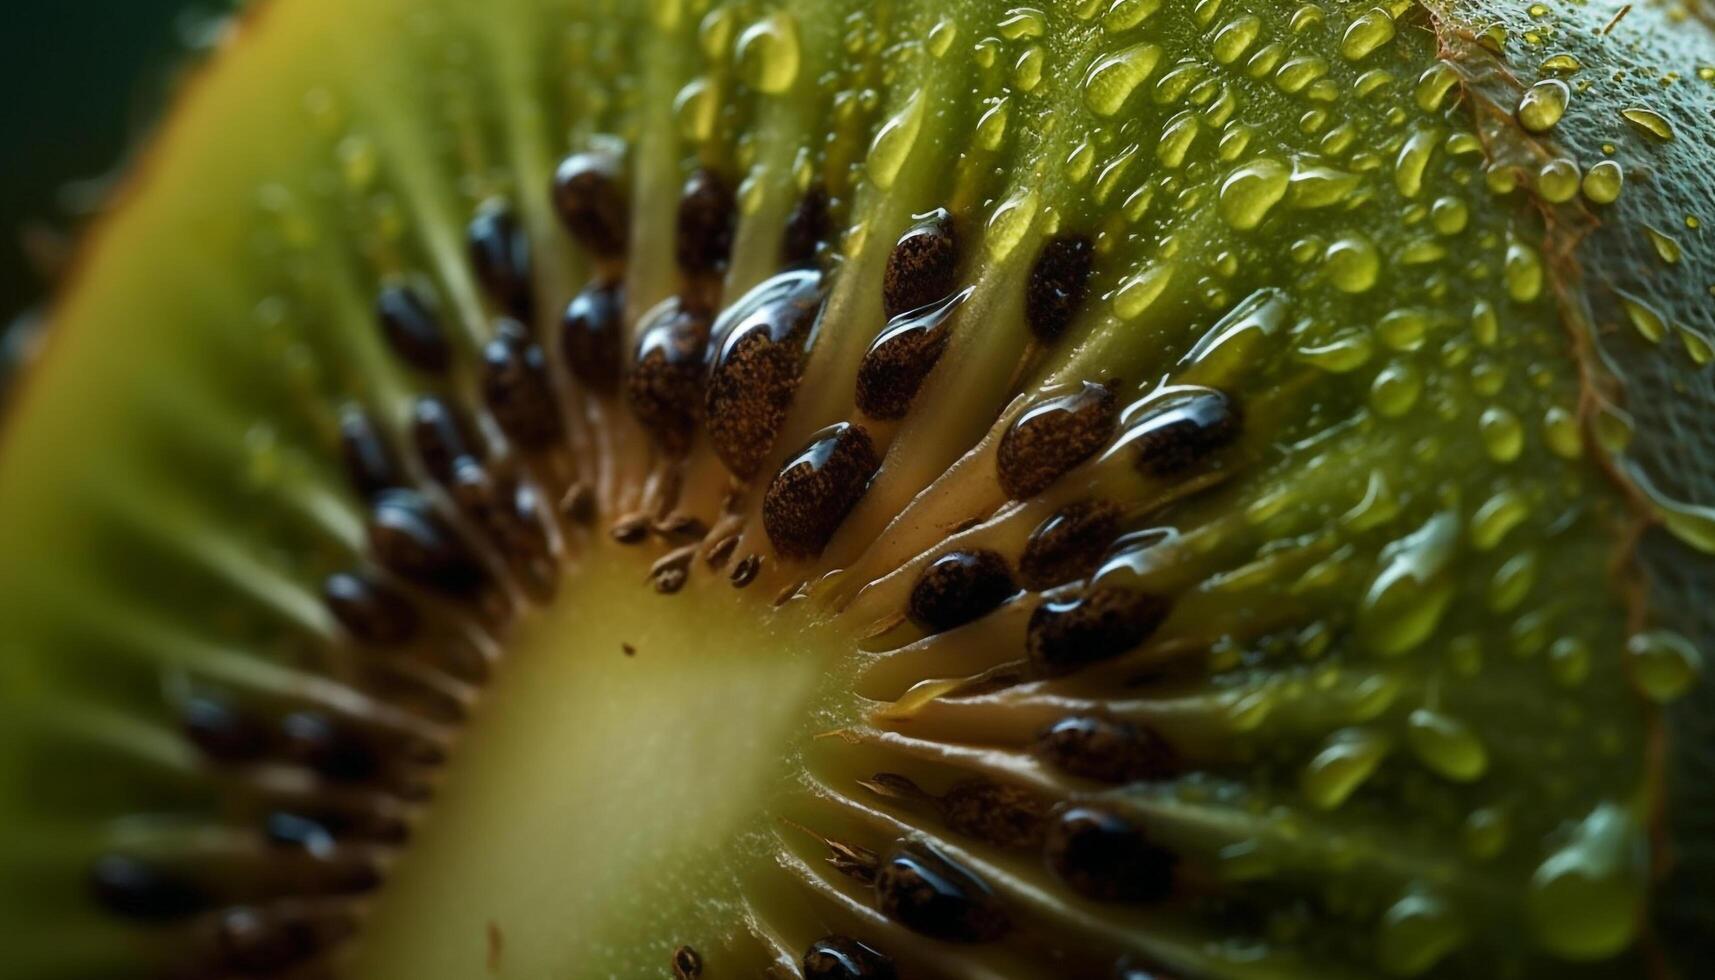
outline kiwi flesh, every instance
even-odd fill
[[[1714,254],[1703,230],[1715,192],[1715,39],[1702,6],[1411,2],[848,0],[274,0],[247,13],[92,240],[0,425],[0,961],[8,978],[1013,978],[1695,977],[1715,957],[1707,650],[1715,640]]]

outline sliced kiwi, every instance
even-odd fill
[[[0,432],[0,974],[22,978],[1038,978],[1695,977],[1715,961],[1712,687],[1700,661],[1715,639],[1715,254],[1715,38],[1699,5],[1099,0],[272,0],[247,12],[88,245]]]

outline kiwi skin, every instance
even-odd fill
[[[1643,7],[1611,23],[1586,8],[1103,3],[617,4],[509,1],[492,10],[280,0],[254,16],[158,145],[148,176],[92,245],[0,448],[0,607],[11,627],[0,895],[19,976],[548,975],[1056,976],[1693,975],[1710,939],[1700,650],[1712,640],[1707,488],[1711,257],[1694,210],[1708,200],[1709,32],[1699,10]],[[626,896],[610,918],[566,891],[568,877]],[[1568,72],[1571,106],[1549,126],[1537,111]]]

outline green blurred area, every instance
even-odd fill
[[[196,48],[210,40],[212,27],[233,4],[218,0],[61,0],[9,4],[0,38],[0,156],[0,329],[45,297],[56,255],[63,255],[93,205],[103,199],[104,178],[116,170],[162,112],[185,67],[197,60]]]

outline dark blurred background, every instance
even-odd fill
[[[16,0],[6,12],[0,42],[0,161],[0,332],[42,302],[67,257],[77,232],[104,197],[110,179],[162,114],[185,71],[200,60],[236,4],[220,0]]]

